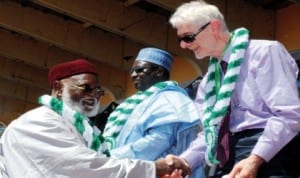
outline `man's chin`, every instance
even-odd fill
[[[91,107],[93,108],[86,108],[85,107],[84,112],[87,117],[93,117],[97,115],[99,111],[99,107],[95,106]]]
[[[140,84],[139,83],[135,83],[135,85],[134,83],[135,89],[139,90],[140,86]]]
[[[99,113],[95,112],[89,111],[91,112],[87,112],[86,115],[88,117],[93,117],[97,115]]]

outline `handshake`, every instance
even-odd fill
[[[156,171],[156,175],[160,178],[181,178],[186,176],[187,175],[191,175],[191,170],[187,162],[184,160],[174,155],[168,155],[164,158],[161,158],[155,161]]]

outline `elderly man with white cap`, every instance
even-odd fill
[[[166,155],[171,153],[175,154],[179,154],[186,149],[190,142],[195,138],[200,130],[200,118],[194,104],[184,89],[178,86],[177,82],[169,80],[170,72],[173,61],[173,57],[166,51],[156,48],[148,47],[140,50],[136,59],[130,71],[131,77],[138,92],[128,98],[121,104],[110,115],[104,131],[104,137],[108,142],[111,150],[110,153],[113,158],[134,158],[146,160],[155,160]],[[204,172],[202,167],[197,167],[193,172],[193,176],[199,178],[204,177]]]

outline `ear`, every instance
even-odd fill
[[[155,72],[155,75],[159,78],[161,78],[162,77],[164,73],[164,69],[160,67],[159,66]]]
[[[57,81],[54,82],[52,88],[52,95],[56,96],[57,98],[61,98],[62,94],[62,90],[63,86],[62,82],[61,82],[57,80]]]
[[[220,20],[216,19],[212,20],[211,20],[210,24],[211,28],[213,34],[217,35],[221,33],[222,31],[222,22]]]

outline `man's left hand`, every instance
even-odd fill
[[[229,175],[226,176],[226,178],[256,178],[258,170],[261,165],[264,161],[262,158],[256,155],[252,154],[247,158],[242,160],[236,164],[232,170]]]

